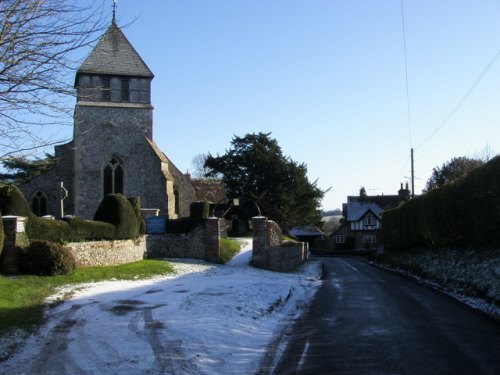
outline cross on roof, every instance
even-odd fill
[[[116,19],[116,0],[113,0],[113,7],[112,18],[112,22],[115,23]]]

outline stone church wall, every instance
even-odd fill
[[[95,212],[99,203],[103,197],[103,179],[102,172],[107,162],[113,157],[117,158],[123,166],[124,172],[124,194],[128,196],[140,196],[142,208],[159,208],[161,213],[167,213],[167,182],[166,177],[162,170],[162,163],[145,137],[152,114],[151,108],[122,108],[86,106],[78,105],[75,116],[75,145],[76,149],[75,170],[75,180],[76,214],[86,218],[91,218]]]
[[[196,200],[196,192],[191,182],[189,175],[183,174],[173,163],[169,163],[170,167],[169,169],[170,173],[174,180],[174,189],[177,189],[179,192],[179,210],[178,217],[186,217],[190,215],[190,204]]]
[[[36,177],[28,183],[19,186],[19,187],[32,209],[32,199],[37,190],[46,194],[47,202],[47,214],[52,215],[56,217],[60,217],[60,200],[61,194],[60,183],[63,182],[65,187],[68,191],[68,196],[64,201],[64,214],[73,214],[73,177],[72,173],[73,167],[73,142],[67,144],[55,147],[55,155],[57,159],[57,163],[55,167],[44,174]]]

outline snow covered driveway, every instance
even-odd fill
[[[277,273],[253,268],[248,265],[251,254],[251,241],[247,240],[243,249],[230,263],[223,266],[192,260],[173,260],[177,275],[142,281],[112,281],[77,286],[70,300],[49,310],[46,323],[26,341],[25,345],[15,356],[0,364],[0,374],[247,374],[252,374],[257,368],[274,336],[281,328],[283,323],[299,316],[319,287],[320,262],[309,261],[294,273]]]

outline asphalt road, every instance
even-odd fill
[[[379,269],[360,258],[320,258],[324,263],[325,280],[309,309],[293,326],[288,342],[277,364],[262,370],[261,373],[284,374],[447,374],[500,374],[500,323],[474,310],[439,292],[391,272]]]

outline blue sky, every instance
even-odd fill
[[[495,59],[500,49],[500,1],[494,0],[404,0],[404,8],[408,85],[410,110],[408,115],[401,0],[117,0],[118,25],[132,24],[122,30],[154,73],[152,100],[154,107],[154,140],[182,171],[192,170],[192,158],[201,153],[223,154],[234,137],[256,132],[271,132],[287,156],[308,166],[308,178],[324,189],[331,188],[323,200],[323,209],[339,208],[348,195],[356,195],[362,185],[371,194],[396,194],[400,184],[410,179],[410,148],[415,147],[416,194],[420,193],[433,168],[456,156],[476,156],[487,147],[495,153],[500,152],[500,58]],[[477,79],[493,61],[482,80]]]

